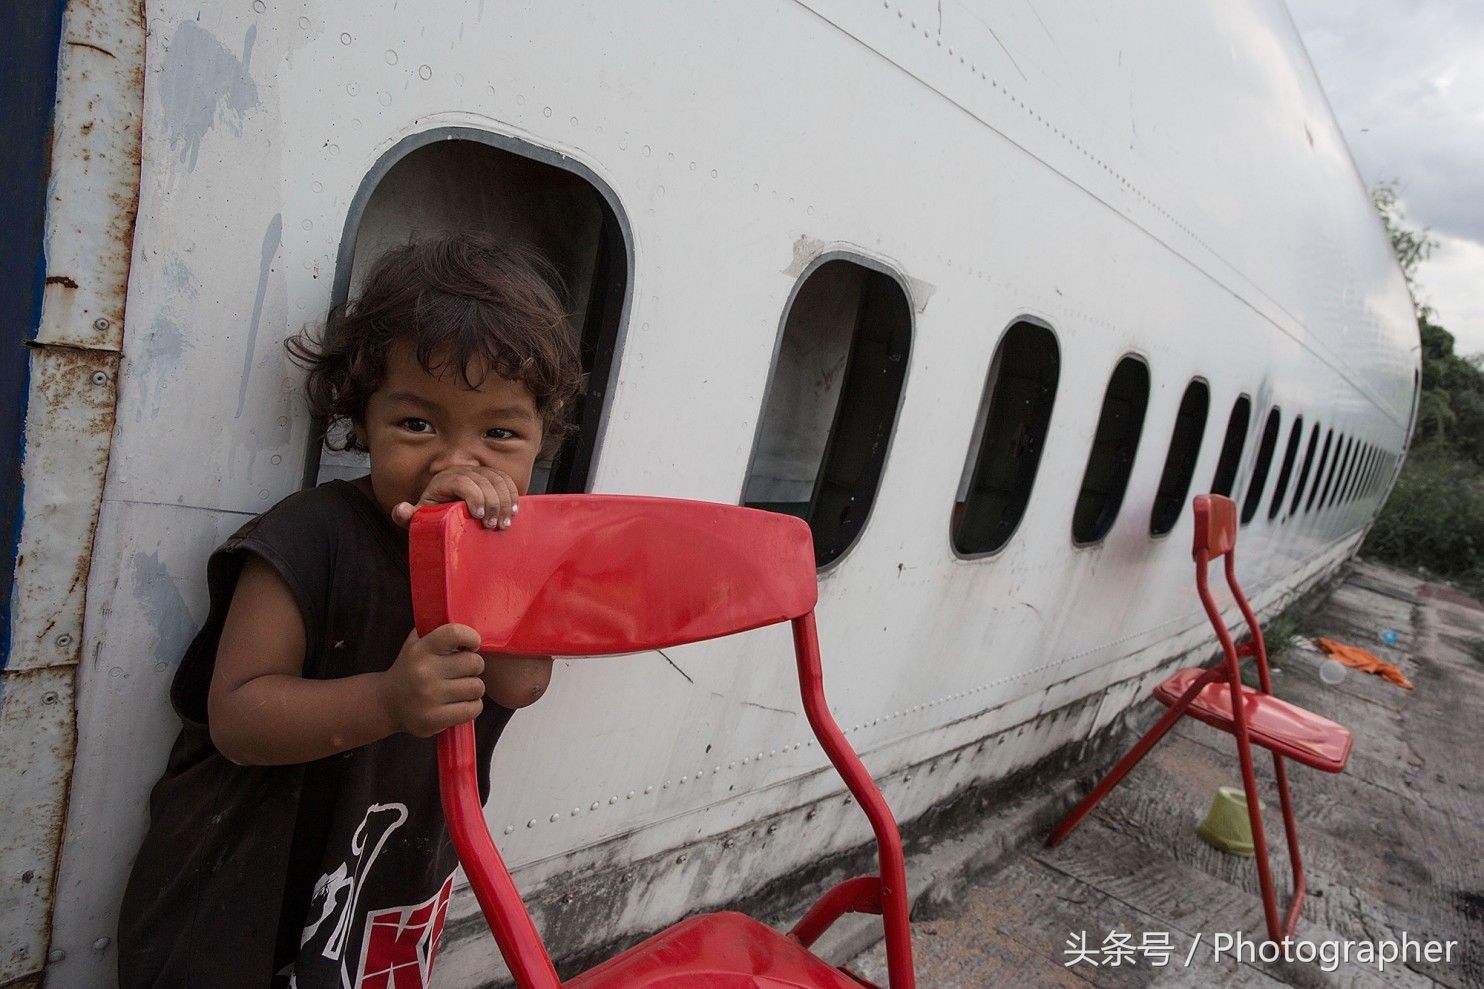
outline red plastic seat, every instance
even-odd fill
[[[564,984],[570,989],[754,989],[782,989],[786,987],[861,989],[862,983],[819,959],[800,944],[745,915],[730,911],[689,918]]]
[[[790,621],[804,713],[826,755],[869,820],[878,846],[878,873],[846,880],[827,892],[786,935],[734,912],[692,917],[564,984],[570,989],[665,987],[669,989],[858,989],[869,984],[823,962],[807,948],[845,912],[882,915],[890,989],[913,989],[904,855],[892,813],[831,715],[825,699],[813,610],[818,596],[812,534],[801,519],[734,506],[644,497],[567,495],[524,497],[518,522],[508,530],[488,530],[459,503],[422,508],[411,521],[410,552],[414,611],[420,635],[449,622],[471,626],[481,634],[481,651],[512,654],[606,655],[667,647]],[[450,835],[505,961],[521,989],[560,989],[555,968],[488,831],[478,793],[472,723],[445,730],[439,737],[440,783]]]
[[[1252,743],[1321,771],[1337,773],[1345,769],[1353,738],[1343,726],[1278,698],[1243,685],[1240,694]],[[1231,690],[1224,681],[1213,681],[1206,684],[1192,701],[1187,714],[1228,734],[1233,731]],[[1157,687],[1153,695],[1166,706],[1174,706],[1190,686],[1207,671],[1201,667],[1180,670]]]
[[[1197,592],[1222,648],[1223,661],[1212,669],[1182,669],[1155,688],[1154,695],[1169,710],[1058,824],[1047,839],[1047,845],[1058,845],[1184,715],[1194,718],[1234,736],[1250,821],[1268,937],[1277,942],[1293,935],[1305,894],[1305,882],[1284,758],[1289,758],[1322,771],[1337,772],[1344,770],[1353,740],[1346,728],[1274,696],[1261,628],[1235,577],[1234,551],[1237,528],[1236,505],[1228,498],[1216,495],[1198,495],[1194,500],[1194,554]],[[1271,750],[1293,880],[1293,891],[1286,915],[1280,915],[1268,858],[1251,748],[1253,744]],[[1250,641],[1237,646],[1207,584],[1210,561],[1224,557],[1224,577],[1250,631]],[[1260,682],[1256,689],[1241,682],[1240,662],[1243,657],[1253,657]]]

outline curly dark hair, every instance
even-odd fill
[[[311,412],[328,428],[339,421],[348,424],[343,446],[363,451],[367,448],[356,427],[363,422],[368,398],[384,382],[388,349],[399,340],[414,343],[417,362],[432,375],[456,367],[468,388],[477,388],[484,374],[492,372],[527,385],[543,425],[545,452],[551,453],[572,429],[574,401],[579,389],[582,366],[567,318],[564,287],[554,268],[535,250],[464,233],[393,247],[376,260],[357,297],[333,308],[321,332],[307,329],[284,342],[292,360],[307,370],[306,391]]]

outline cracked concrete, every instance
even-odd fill
[[[1452,960],[1375,966],[1352,962],[1327,973],[1316,963],[1215,960],[1212,936],[1240,932],[1260,943],[1264,930],[1254,862],[1208,848],[1194,833],[1218,785],[1241,785],[1230,737],[1186,718],[1060,847],[1048,850],[1039,843],[1049,820],[1071,805],[1134,740],[1100,748],[1095,762],[1081,766],[1073,788],[1048,788],[944,841],[936,862],[909,863],[909,874],[930,876],[931,889],[916,889],[913,938],[919,985],[933,989],[971,989],[1001,985],[1142,987],[1147,986],[1484,986],[1484,762],[1477,742],[1484,716],[1484,606],[1450,590],[1386,568],[1357,561],[1303,624],[1303,632],[1362,646],[1400,667],[1417,687],[1412,692],[1353,670],[1334,686],[1319,679],[1320,655],[1272,644],[1278,695],[1348,726],[1356,741],[1346,772],[1332,776],[1295,765],[1289,771],[1309,889],[1297,936],[1313,940],[1453,940]],[[1267,833],[1280,899],[1287,897],[1288,870],[1269,759],[1259,752],[1257,766],[1268,809]],[[1101,950],[1112,932],[1128,934],[1136,947],[1144,935],[1169,934],[1169,964],[1155,968],[1146,952],[1112,966]],[[885,986],[880,944],[852,957],[849,968]],[[1081,932],[1098,965],[1067,965],[1067,940]],[[1127,720],[1141,731],[1163,710],[1150,700]],[[1386,627],[1399,632],[1397,646],[1388,649],[1377,636]]]

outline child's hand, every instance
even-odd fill
[[[486,686],[481,678],[485,664],[478,652],[480,637],[474,629],[464,625],[446,624],[419,638],[415,630],[410,633],[392,667],[385,673],[380,694],[384,710],[395,729],[420,737],[429,737],[450,726],[470,721],[481,713]]]
[[[461,466],[447,469],[434,476],[415,505],[404,501],[392,508],[392,520],[405,529],[418,507],[463,500],[474,517],[483,519],[486,528],[508,528],[518,510],[519,491],[515,482],[509,475],[497,469],[479,466]]]

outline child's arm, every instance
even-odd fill
[[[523,707],[535,702],[543,695],[549,683],[553,665],[553,657],[509,654],[481,654],[486,661],[482,677],[487,696],[497,704],[512,709]]]
[[[219,751],[231,761],[245,765],[277,765],[309,762],[385,738],[400,730],[425,738],[444,728],[476,718],[482,709],[484,663],[476,651],[479,635],[467,626],[445,625],[420,639],[412,632],[389,671],[328,680],[306,680],[302,675],[306,649],[304,624],[296,602],[282,578],[261,558],[249,555],[235,590],[220,641],[208,702],[211,736]]]

